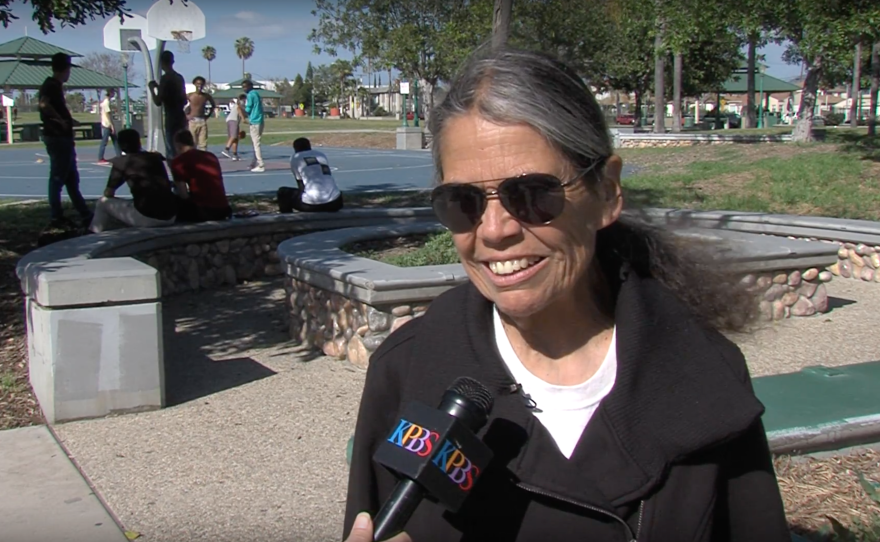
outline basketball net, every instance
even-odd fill
[[[185,53],[190,53],[190,43],[192,35],[192,31],[171,31],[173,38],[177,41],[178,47],[178,52]]]

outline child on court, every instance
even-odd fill
[[[241,135],[240,124],[241,126],[241,120],[244,115],[242,105],[246,99],[246,94],[240,94],[237,100],[232,100],[228,114],[226,118],[228,139],[224,150],[221,154],[226,157],[230,158],[234,161],[239,161],[238,148]]]

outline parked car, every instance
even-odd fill
[[[728,123],[729,128],[740,128],[742,124],[741,116],[734,113],[720,113],[716,110],[709,112],[703,116],[701,120],[713,123],[713,129],[720,129],[724,128],[725,124]]]
[[[630,114],[621,114],[616,116],[615,120],[617,124],[622,125],[634,125],[636,121],[635,115]]]

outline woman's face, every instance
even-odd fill
[[[582,181],[566,186],[566,204],[562,215],[545,225],[529,225],[518,222],[503,207],[497,198],[490,199],[481,220],[471,232],[453,234],[454,243],[470,279],[486,298],[494,302],[502,313],[515,319],[539,316],[547,310],[575,302],[576,289],[581,284],[593,257],[596,231],[613,223],[619,216],[622,205],[619,181],[621,162],[615,155],[606,162],[604,180],[590,191]],[[444,175],[443,182],[476,183],[483,189],[496,189],[502,180],[528,173],[549,173],[566,182],[576,174],[561,155],[553,149],[539,133],[527,126],[502,126],[491,123],[473,113],[450,120],[444,129],[443,144],[440,158]]]

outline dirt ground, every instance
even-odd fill
[[[396,149],[396,133],[390,132],[388,133],[341,133],[309,134],[309,139],[314,147],[322,146],[333,147],[356,148],[387,149]],[[292,139],[279,144],[279,146],[292,146],[293,141]]]

